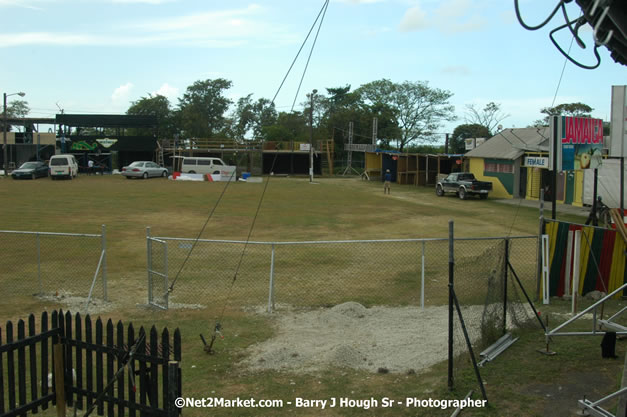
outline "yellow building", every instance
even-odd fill
[[[557,202],[582,206],[583,188],[583,171],[558,172],[556,193],[552,189],[552,172],[548,170],[549,162],[549,144],[550,132],[548,127],[542,128],[532,128],[505,129],[464,155],[468,165],[468,170],[474,174],[478,180],[493,182],[493,191],[490,195],[495,198],[523,198],[533,200],[538,200],[540,196],[540,190],[545,190],[545,201],[551,201],[555,196]]]

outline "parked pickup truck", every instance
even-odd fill
[[[436,185],[436,193],[438,196],[442,196],[446,193],[456,193],[459,198],[463,200],[467,198],[470,195],[478,195],[482,199],[487,199],[489,193],[492,189],[492,182],[478,181],[472,173],[462,173],[453,173],[441,180]]]

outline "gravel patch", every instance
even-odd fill
[[[116,307],[115,303],[105,301],[99,298],[92,297],[87,307],[87,297],[83,297],[74,295],[70,292],[66,291],[59,291],[54,294],[45,294],[36,296],[39,300],[61,304],[64,310],[74,312],[79,312],[83,315],[88,314],[92,315],[107,312],[115,309]]]
[[[380,306],[369,308],[354,302],[347,302],[330,308],[304,312],[286,311],[275,317],[276,337],[252,346],[247,350],[248,355],[241,364],[251,370],[275,370],[302,373],[314,372],[333,367],[352,368],[376,373],[383,369],[393,373],[405,373],[427,368],[447,358],[448,327],[448,306],[429,307],[424,310],[414,307],[388,307]],[[471,314],[480,313],[485,306],[470,306],[462,310]]]

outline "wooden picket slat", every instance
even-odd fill
[[[31,402],[32,402],[38,399],[37,386],[37,368],[36,343],[30,343],[29,350],[29,358],[30,382]],[[30,314],[28,320],[28,334],[29,338],[34,337],[36,333],[35,318],[34,314]],[[31,409],[35,415],[37,412],[37,407]]]
[[[50,347],[50,352],[52,360],[51,359],[52,387],[52,393],[56,392],[55,364],[53,350],[54,352],[54,347],[59,341],[59,335],[55,334],[52,338],[52,343]],[[60,330],[58,316],[58,311],[54,310],[51,316],[51,328]],[[56,406],[56,396],[52,396],[52,404]]]
[[[143,361],[139,361],[139,369],[138,380],[140,393],[139,397],[139,401],[140,405],[146,405],[147,388],[147,374],[146,363]],[[141,337],[142,333],[145,335],[144,327],[140,327],[138,339],[142,339],[138,343],[138,352],[141,352],[142,355],[145,355],[146,351],[146,340],[145,336]],[[146,414],[140,411],[140,416],[144,417]]]
[[[0,349],[0,414],[4,414],[5,412],[4,378],[4,374],[3,359],[2,351]],[[0,347],[2,347],[2,329],[0,326]]]
[[[93,393],[93,352],[91,348],[92,342],[92,323],[90,315],[86,315],[85,320],[85,340],[86,344],[85,353],[85,359],[86,389],[88,392],[86,399],[87,407],[93,403],[95,397]]]
[[[113,379],[114,375],[114,359],[115,357],[113,352],[114,340],[114,331],[113,324],[111,319],[108,319],[106,327],[106,344],[107,348],[106,363],[106,385]],[[111,384],[106,394],[108,398],[107,403],[107,416],[114,416],[115,403],[110,399],[114,398],[114,389],[113,384]]]
[[[159,392],[158,388],[159,380],[158,376],[159,366],[158,362],[152,361],[150,367],[150,380],[148,393],[149,399],[149,404],[154,408],[158,408],[158,400]],[[158,357],[159,355],[158,351],[159,347],[159,339],[157,331],[155,326],[153,325],[150,331],[150,356]]]
[[[26,373],[25,364],[26,360],[25,353],[25,349],[21,344],[18,350],[18,361],[17,365],[18,371],[18,405],[21,407],[26,405]],[[20,341],[25,339],[25,323],[21,318],[18,322],[17,336],[17,340]],[[25,413],[20,416],[26,417]]]
[[[181,344],[181,334],[179,329],[177,328],[174,333],[174,337],[173,342],[174,342],[173,351],[174,360],[180,362],[182,357]],[[177,384],[177,393],[179,397],[182,396],[182,369],[179,365],[178,371]]]
[[[83,386],[83,357],[82,353],[83,349],[81,347],[77,347],[75,356],[76,360],[76,381],[75,385],[79,390],[76,394],[76,399],[75,408],[82,410],[83,408],[83,396],[80,390],[82,390]],[[77,341],[82,341],[82,320],[79,312],[75,317],[75,337]]]
[[[49,389],[48,384],[48,360],[49,356],[48,345],[48,338],[44,338],[41,343],[40,358],[41,356],[41,396],[45,398],[48,394]],[[48,332],[48,316],[47,312],[43,312],[41,318],[41,333]],[[45,410],[48,408],[48,400],[42,405],[42,409]]]
[[[8,400],[8,409],[12,410],[16,407],[15,376],[15,368],[14,355],[12,351],[8,351],[7,354],[7,378]],[[14,340],[13,339],[13,324],[9,321],[5,327],[7,335],[7,344],[11,344]]]
[[[123,371],[118,375],[117,382],[117,393],[116,397],[118,400],[118,416],[124,416],[125,414],[124,400],[125,394],[125,372]],[[117,369],[123,368],[124,364],[124,359],[125,355],[122,353],[125,349],[124,342],[124,327],[122,322],[119,320],[116,326],[117,330],[117,346],[119,353],[117,360]]]
[[[103,352],[98,350],[96,353],[96,393],[102,393],[104,386],[103,381],[104,377],[103,358]],[[96,336],[95,343],[98,347],[103,345],[103,328],[102,321],[99,317],[96,322]],[[97,411],[98,415],[103,415],[104,409],[103,401],[99,399],[97,406]]]
[[[131,405],[136,405],[136,383],[135,366],[136,360],[133,358],[128,365],[129,378],[128,395],[128,400]],[[128,325],[127,342],[128,349],[131,349],[135,343],[134,330],[133,324],[132,323]],[[136,410],[134,407],[130,407],[129,412],[129,417],[136,417]]]
[[[72,357],[73,357],[72,351],[72,347],[69,343],[65,343],[65,377],[64,379],[66,386],[72,386],[74,381],[74,373]],[[68,310],[65,314],[65,331],[64,335],[66,340],[72,340],[72,315]],[[66,402],[68,406],[73,406],[73,394],[70,390],[66,390]]]
[[[170,351],[169,342],[169,333],[167,328],[164,328],[161,339],[162,352],[161,356],[164,360],[164,363],[162,365],[162,405],[161,403],[163,409],[167,409],[168,390],[169,364]]]

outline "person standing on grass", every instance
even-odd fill
[[[387,168],[384,178],[384,194],[390,194],[391,176],[390,170],[388,169]]]

